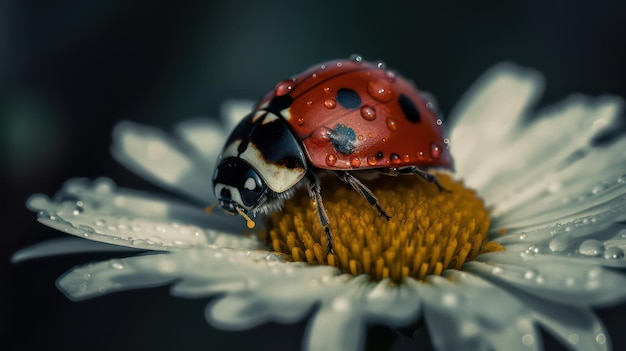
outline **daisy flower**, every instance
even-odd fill
[[[617,125],[623,101],[613,97],[572,96],[557,105],[536,111],[532,109],[541,91],[542,79],[536,72],[503,63],[490,70],[471,88],[452,113],[451,150],[456,162],[455,175],[439,174],[441,183],[452,192],[443,192],[413,176],[393,180],[383,176],[368,182],[384,208],[394,215],[389,222],[380,220],[365,202],[342,184],[325,183],[322,189],[334,236],[335,254],[324,255],[324,235],[307,192],[298,191],[282,210],[264,218],[254,230],[248,229],[241,218],[227,216],[220,210],[206,214],[202,206],[216,202],[211,190],[212,168],[230,129],[253,105],[235,101],[225,105],[223,123],[199,119],[176,125],[174,135],[125,121],[114,129],[113,156],[124,165],[165,189],[183,196],[176,198],[121,188],[108,179],[70,179],[53,198],[35,194],[27,201],[41,223],[76,236],[37,245],[17,252],[14,261],[54,254],[115,249],[151,251],[143,254],[76,267],[58,279],[57,286],[72,300],[83,300],[122,290],[170,284],[172,294],[179,297],[213,297],[205,312],[208,323],[226,330],[241,330],[269,322],[292,323],[309,317],[302,348],[310,350],[362,350],[368,325],[381,325],[398,328],[424,323],[435,348],[443,350],[517,349],[534,351],[542,347],[540,327],[572,350],[610,350],[609,336],[591,308],[622,302],[626,296],[626,277],[613,268],[626,268],[626,136],[597,142],[599,135]]]

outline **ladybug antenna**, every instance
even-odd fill
[[[251,229],[255,227],[255,223],[244,211],[240,206],[235,206],[235,209],[239,215],[240,215],[246,220],[248,229]]]

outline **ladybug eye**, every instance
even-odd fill
[[[248,177],[245,182],[244,184],[244,188],[248,190],[255,190],[255,189],[257,185],[255,179],[251,177]]]

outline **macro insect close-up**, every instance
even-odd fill
[[[246,213],[267,213],[281,209],[283,201],[293,196],[294,187],[303,182],[315,203],[319,220],[325,231],[328,252],[332,252],[332,237],[329,227],[329,221],[322,199],[319,173],[325,170],[335,173],[339,179],[348,184],[378,211],[381,217],[389,219],[390,215],[379,205],[374,193],[354,175],[367,171],[395,176],[406,174],[416,175],[436,185],[440,190],[444,189],[433,175],[425,171],[425,167],[452,168],[452,160],[448,150],[448,139],[444,138],[436,105],[429,93],[420,93],[413,84],[385,67],[381,62],[375,64],[364,61],[361,56],[355,54],[351,60],[335,60],[316,65],[290,79],[279,82],[237,126],[228,139],[215,169],[213,184],[216,197],[224,210],[245,216],[250,226],[254,226]]]

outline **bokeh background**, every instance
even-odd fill
[[[221,102],[234,98],[257,99],[277,82],[318,62],[357,53],[370,60],[380,59],[438,97],[442,109],[449,112],[463,92],[485,70],[503,59],[540,70],[548,82],[540,105],[550,104],[574,92],[626,96],[626,44],[626,2],[618,0],[572,1],[517,0],[511,1],[350,1],[328,0],[306,1],[99,1],[55,1],[5,0],[0,2],[0,140],[2,147],[2,224],[0,299],[0,347],[4,350],[53,349],[78,350],[185,349],[241,350],[253,348],[288,350],[299,349],[305,324],[283,325],[272,324],[244,332],[225,332],[209,327],[202,315],[207,299],[189,300],[170,298],[167,287],[127,292],[78,303],[70,302],[53,286],[56,278],[74,265],[104,259],[106,255],[72,255],[11,265],[10,254],[20,248],[62,234],[38,224],[23,203],[34,191],[52,195],[67,178],[109,176],[123,186],[152,190],[159,190],[118,165],[109,155],[110,131],[119,120],[131,120],[168,129],[185,118],[218,115]],[[372,328],[368,342],[370,350],[390,342],[396,349],[429,348],[426,333],[420,333],[415,341],[399,338],[384,328]],[[623,333],[625,305],[597,310],[607,325],[616,350],[626,349],[626,338]],[[549,349],[560,349],[549,336],[544,337]]]

